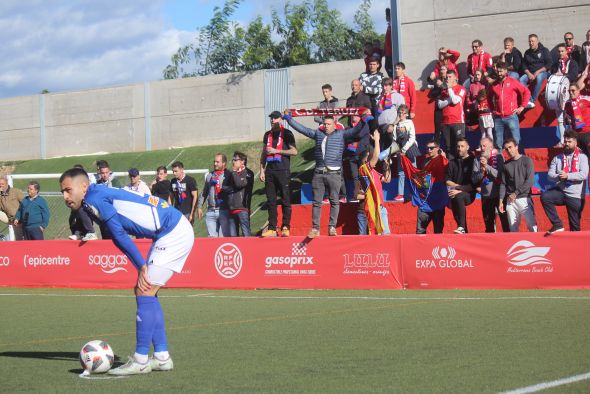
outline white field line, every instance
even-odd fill
[[[200,293],[198,294],[172,295],[160,295],[159,298],[198,298],[256,300],[262,299],[289,300],[352,300],[401,301],[417,301],[421,300],[430,301],[496,301],[519,300],[590,300],[590,296],[519,296],[511,297],[507,296],[501,297],[388,297],[366,296],[267,296],[255,295],[251,296],[231,295],[218,295],[211,293]],[[85,297],[92,298],[136,298],[131,294],[126,295],[116,294],[62,294],[40,293],[0,293],[0,297],[17,297],[21,296],[26,297],[31,296],[75,298]]]
[[[565,385],[582,381],[590,379],[590,372],[582,374],[551,381],[543,382],[538,384],[525,387],[509,391],[503,392],[500,394],[522,394],[533,393],[550,388]]]

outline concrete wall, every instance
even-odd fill
[[[0,100],[0,139],[3,149],[0,160],[4,161],[91,153],[104,151],[115,152],[259,140],[265,128],[266,114],[264,110],[264,70],[255,73],[215,75],[205,77],[147,83],[63,93],[52,93],[41,96],[19,97]],[[521,51],[528,49],[528,34],[537,32],[542,43],[551,48],[562,41],[564,32],[572,31],[580,45],[590,27],[590,5],[582,1],[568,0],[555,1],[543,0],[508,1],[424,0],[411,2],[402,0],[402,60],[406,63],[408,74],[422,87],[432,69],[438,48],[444,46],[461,51],[460,65],[471,51],[471,41],[477,38],[483,41],[485,49],[496,56],[503,50],[503,37],[512,36]],[[315,107],[322,98],[321,84],[331,83],[336,97],[343,101],[350,95],[350,81],[361,73],[365,64],[360,60],[292,67],[290,71],[291,102],[294,107]],[[306,125],[313,126],[312,119],[301,120]]]

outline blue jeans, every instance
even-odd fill
[[[543,81],[547,80],[549,76],[548,72],[545,71],[541,73],[535,78],[535,85],[531,96],[530,101],[534,103],[537,99],[539,95],[540,91],[542,87]],[[528,76],[525,73],[524,75],[520,77],[520,83],[522,84],[526,87],[528,86],[529,80]]]
[[[357,220],[359,232],[359,235],[368,235],[368,224],[366,214],[362,211],[357,211]],[[390,234],[390,231],[388,221],[388,213],[385,207],[381,205],[380,212],[381,217],[383,224],[383,231],[382,235],[386,235]]]
[[[503,148],[504,135],[507,131],[510,132],[510,136],[515,139],[518,145],[520,139],[520,135],[519,120],[517,115],[514,114],[505,118],[494,116],[494,141],[497,146],[501,149]]]
[[[219,209],[219,237],[227,237],[231,236],[231,228],[235,226],[231,217],[230,211],[227,209]]]
[[[205,217],[205,223],[207,228],[208,236],[211,237],[224,237],[223,233],[221,231],[219,219],[219,209],[211,209],[206,212]]]
[[[520,74],[516,72],[512,71],[508,71],[508,76],[517,80],[520,80]]]
[[[405,176],[401,162],[401,155],[398,155],[398,159],[397,163],[398,167],[398,195],[404,196],[405,188]],[[416,166],[416,160],[415,157],[412,161],[413,165]]]
[[[238,236],[238,225],[241,231],[243,237],[247,237],[251,235],[250,224],[250,216],[249,211],[244,210],[239,212],[235,214],[230,214],[229,220],[230,220],[229,236],[234,237]]]

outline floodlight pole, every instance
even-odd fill
[[[401,22],[401,13],[400,6],[401,0],[391,0],[390,11],[391,9],[391,15],[390,20],[392,36],[391,38],[393,65],[401,61],[402,57]]]

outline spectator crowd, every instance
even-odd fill
[[[521,147],[520,120],[524,112],[538,105],[542,88],[546,86],[545,104],[556,113],[559,154],[552,158],[547,178],[553,185],[541,193],[541,205],[552,225],[548,233],[563,231],[564,226],[554,206],[566,205],[570,231],[579,231],[581,214],[584,206],[590,144],[590,29],[582,46],[577,45],[571,32],[565,32],[563,42],[556,45],[552,52],[535,33],[528,36],[528,48],[523,52],[515,47],[513,37],[504,38],[504,51],[496,56],[487,52],[481,39],[474,39],[466,63],[466,74],[461,76],[457,65],[462,55],[458,50],[442,47],[429,75],[428,96],[434,107],[434,137],[427,145],[423,156],[418,147],[414,120],[422,115],[417,101],[416,84],[408,75],[404,62],[392,63],[390,14],[386,11],[388,26],[384,47],[379,41],[365,43],[365,69],[351,83],[351,93],[346,100],[338,100],[328,82],[321,86],[322,97],[317,109],[360,108],[354,115],[342,117],[315,115],[315,128],[309,128],[298,122],[288,110],[269,113],[271,128],[262,135],[259,180],[264,182],[268,211],[268,223],[261,237],[290,236],[291,222],[290,159],[299,154],[293,130],[314,141],[313,199],[312,224],[308,237],[313,238],[321,234],[320,221],[322,204],[331,205],[327,235],[335,237],[340,203],[358,203],[357,219],[360,234],[390,234],[389,221],[384,204],[383,183],[392,181],[392,172],[397,175],[398,191],[393,201],[404,203],[410,198],[417,208],[416,233],[424,233],[432,221],[435,233],[443,232],[445,211],[450,208],[456,223],[455,234],[467,233],[466,207],[473,203],[479,192],[486,232],[495,232],[497,216],[503,231],[518,231],[522,217],[529,231],[537,231],[536,211],[531,197],[534,180],[534,165]],[[236,150],[230,159],[223,153],[214,154],[212,169],[206,174],[200,194],[196,179],[186,174],[182,161],[171,164],[172,176],[169,180],[166,166],[158,167],[156,178],[148,186],[137,168],[128,169],[129,183],[122,186],[114,176],[107,161],[99,160],[89,181],[109,187],[122,188],[130,192],[156,196],[182,212],[190,222],[203,219],[209,237],[250,236],[251,201],[255,175],[248,167],[248,157]],[[9,185],[5,177],[0,179],[0,219],[12,225],[17,239],[40,240],[49,223],[50,214],[37,181],[29,182],[27,195]],[[70,214],[71,239],[86,241],[98,239],[91,218],[81,209]],[[471,127],[479,129],[482,137],[477,147],[470,148],[465,132]],[[354,190],[347,199],[346,180],[353,182]],[[107,228],[100,228],[102,239],[111,239]],[[278,221],[278,205],[282,207],[282,223]],[[383,63],[387,76],[380,72]]]

